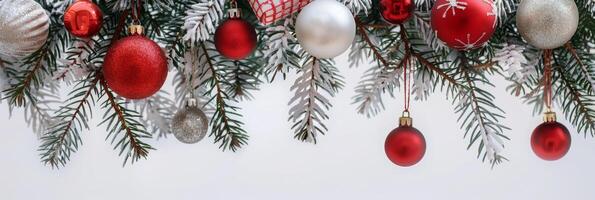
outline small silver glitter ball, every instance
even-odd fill
[[[180,109],[175,115],[172,120],[172,131],[174,135],[179,141],[184,143],[191,144],[196,143],[203,139],[206,135],[208,130],[208,120],[206,115],[198,107],[195,99],[190,99],[185,107]]]
[[[570,40],[575,33],[577,29],[579,18],[579,12],[574,0],[522,0],[518,8],[516,19],[517,26],[520,34],[528,43],[540,49],[553,49],[561,46]]]
[[[0,54],[19,57],[25,56],[36,51],[44,45],[47,40],[49,32],[49,18],[45,10],[36,2],[32,0],[0,0]]]
[[[315,57],[320,58],[332,58],[338,56],[349,48],[355,38],[356,26],[353,15],[346,6],[334,0],[315,0],[303,8],[296,20],[295,29],[298,41],[306,51]]]

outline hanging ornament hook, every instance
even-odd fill
[[[546,107],[546,111],[544,114],[544,120],[545,122],[549,122],[556,121],[556,116],[555,112],[552,111],[552,102],[553,98],[552,85],[552,56],[553,58],[552,50],[548,50],[550,49],[544,51],[543,57],[544,67],[544,75],[543,79],[544,83],[544,90],[543,94],[544,98],[544,103]]]
[[[234,0],[230,2],[230,8],[228,10],[228,17],[231,18],[239,18],[241,17],[241,13],[239,7],[238,9],[237,1]]]
[[[412,126],[412,118],[410,116],[410,112],[406,110],[407,111],[403,111],[402,115],[403,116],[399,118],[399,126]]]

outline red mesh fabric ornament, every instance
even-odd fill
[[[419,162],[423,157],[425,153],[426,149],[426,144],[424,136],[418,130],[413,127],[409,126],[400,126],[389,133],[385,141],[385,152],[388,158],[395,164],[404,167],[412,166]]]
[[[160,90],[166,79],[168,71],[167,64],[167,59],[164,53],[161,49],[155,42],[140,35],[134,35],[119,40],[111,45],[104,60],[103,73],[108,86],[116,93],[128,99],[141,99],[151,96]]]
[[[437,32],[437,37],[449,47],[459,50],[469,50],[483,46],[491,37],[495,30],[497,21],[496,14],[496,9],[493,4],[493,0],[437,0],[434,5],[431,12],[431,27]]]
[[[404,22],[411,17],[415,9],[415,3],[411,0],[380,0],[380,11],[383,18],[386,21],[393,24],[400,24]]]
[[[286,17],[296,12],[308,4],[312,0],[247,0],[261,24],[268,25]]]
[[[560,159],[569,151],[571,143],[571,137],[567,128],[563,125],[555,121],[545,122],[538,126],[533,132],[531,138],[531,146],[534,153],[543,160],[547,160],[551,161]]]
[[[99,31],[102,25],[103,19],[103,15],[99,7],[95,4],[89,0],[78,0],[67,8],[64,14],[64,24],[67,30],[73,35],[78,37],[87,38],[96,35]]]
[[[214,37],[216,49],[224,56],[230,59],[235,60],[240,60],[245,58],[249,56],[255,50],[257,43],[257,36],[255,30],[249,23],[244,20],[240,18],[230,18],[220,24],[215,33]]]

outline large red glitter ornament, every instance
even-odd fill
[[[103,15],[99,7],[95,4],[89,0],[78,0],[67,8],[64,14],[64,24],[67,30],[73,35],[78,37],[87,38],[96,35],[99,31],[102,25],[103,19]]]
[[[161,48],[153,41],[141,35],[136,34],[119,40],[110,47],[104,60],[103,73],[108,86],[116,93],[128,99],[140,99],[149,97],[159,91],[166,79],[168,71],[167,64],[167,59]]]
[[[425,153],[426,149],[426,144],[424,136],[415,128],[411,126],[411,118],[402,117],[400,121],[401,121],[400,126],[390,132],[385,141],[385,152],[388,158],[395,164],[404,167],[412,166],[419,162],[423,157]]]
[[[383,18],[386,21],[393,24],[400,24],[404,22],[411,17],[415,9],[415,4],[413,0],[380,0],[379,5],[380,3],[380,11]]]
[[[216,49],[224,56],[230,59],[236,60],[240,60],[245,58],[249,56],[255,49],[257,45],[257,36],[254,28],[246,21],[240,18],[234,18],[236,17],[225,20],[217,29],[214,37]]]
[[[534,129],[531,138],[531,146],[533,151],[536,155],[542,159],[551,161],[560,159],[569,151],[571,143],[571,137],[567,128],[563,125],[555,121],[551,120],[543,123]]]
[[[491,37],[495,30],[497,18],[496,15],[496,8],[493,4],[493,0],[436,0],[431,12],[431,25],[433,29],[437,33],[437,37],[449,47],[459,50],[469,50],[483,46]]]

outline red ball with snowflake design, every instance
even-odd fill
[[[497,21],[496,8],[492,0],[436,0],[431,13],[431,24],[433,29],[436,33],[438,38],[449,47],[459,50],[471,50],[483,46],[491,37],[495,30]]]

